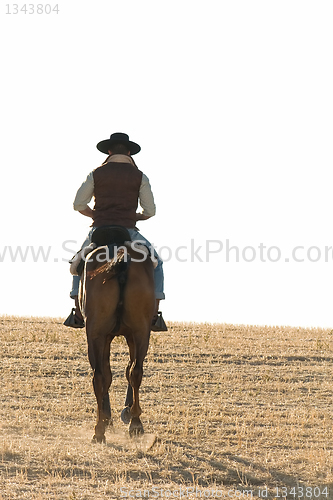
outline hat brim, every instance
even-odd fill
[[[108,151],[112,149],[112,145],[117,144],[119,144],[120,142],[119,140],[115,140],[107,139],[109,140],[104,140],[98,143],[96,147],[101,152],[108,155]],[[141,148],[137,143],[130,141],[128,141],[124,142],[120,141],[128,147],[131,155],[134,155],[140,152]]]

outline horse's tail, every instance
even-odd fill
[[[119,297],[115,313],[116,313],[116,322],[115,326],[112,331],[112,333],[116,333],[119,331],[123,312],[124,302],[124,297],[125,287],[127,282],[128,270],[129,265],[131,260],[130,255],[121,248],[120,248],[117,253],[116,257],[110,261],[107,262],[102,266],[95,270],[89,273],[89,278],[92,279],[99,274],[106,273],[106,277],[104,278],[103,283],[111,279],[117,278],[119,286]]]

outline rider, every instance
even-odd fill
[[[91,172],[78,190],[74,202],[74,209],[84,215],[93,219],[93,227],[84,243],[82,248],[88,245],[94,228],[106,225],[120,225],[127,228],[133,241],[140,241],[151,247],[150,242],[140,234],[135,226],[137,221],[146,220],[155,215],[155,206],[153,196],[148,178],[137,167],[132,157],[142,149],[139,145],[129,140],[129,135],[122,133],[114,133],[106,140],[99,142],[96,147],[100,151],[108,155],[102,165]],[[151,331],[166,331],[167,329],[159,309],[159,301],[165,298],[164,289],[163,261],[154,252],[158,262],[154,272],[156,307]],[[70,295],[75,301],[75,308],[65,322],[66,326],[81,328],[84,324],[78,302],[78,291],[80,278],[74,275],[72,290]],[[94,195],[95,205],[93,210],[88,205]],[[138,200],[142,209],[141,213],[136,212]]]

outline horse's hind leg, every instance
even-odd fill
[[[109,396],[109,392],[108,392],[112,382],[112,374],[110,366],[110,349],[111,339],[107,339],[103,355],[103,376],[104,380],[103,395],[102,404],[103,412],[106,418],[106,425],[112,425],[111,414],[111,410]]]
[[[107,339],[102,337],[102,338],[91,341],[88,340],[88,354],[91,365],[94,371],[93,380],[93,385],[97,403],[97,423],[95,427],[95,433],[92,440],[99,442],[105,442],[105,427],[109,424],[111,417],[111,412],[108,391],[112,381],[112,376],[109,363],[110,349],[110,345],[111,339]]]
[[[131,416],[131,420],[129,429],[130,435],[140,434],[144,432],[140,418],[139,418],[142,412],[139,402],[139,389],[141,384],[143,373],[143,362],[147,353],[149,342],[149,331],[148,334],[143,336],[143,337],[138,334],[135,338],[136,341],[128,342],[130,350],[130,365],[127,371],[127,375],[129,383],[133,390],[133,403],[130,410]]]
[[[126,372],[126,376],[128,383],[125,401],[125,407],[122,411],[121,414],[121,418],[124,424],[129,424],[131,420],[131,416],[130,409],[132,407],[133,403],[133,390],[131,384],[130,386],[129,377],[129,373],[132,363],[131,359],[127,365]]]
[[[133,404],[133,390],[131,385],[129,384],[128,384],[126,396],[125,402],[125,406],[127,406],[131,407]]]

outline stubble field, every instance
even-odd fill
[[[174,498],[333,498],[333,335],[331,330],[210,324],[170,323],[168,333],[152,333],[141,391],[142,420],[146,433],[142,439],[130,439],[120,418],[126,392],[125,367],[129,356],[124,339],[114,339],[111,351],[113,378],[111,401],[115,431],[107,430],[106,445],[91,444],[96,412],[84,331],[63,327],[61,319],[1,316],[0,321],[1,361],[1,380],[0,499],[59,499]]]

